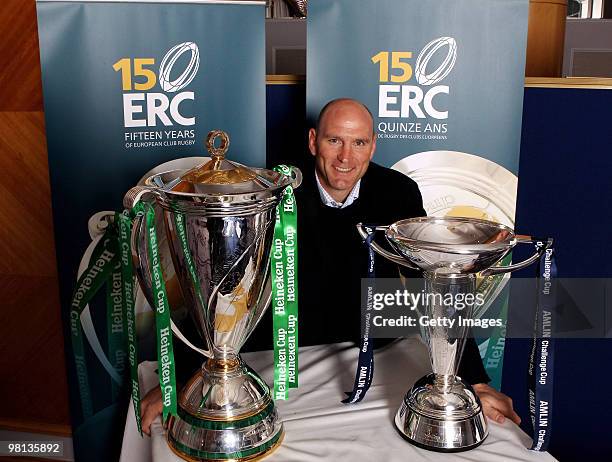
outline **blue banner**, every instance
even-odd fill
[[[115,260],[104,289],[88,298],[81,311],[70,309],[70,300],[78,277],[87,282],[85,271],[96,259],[96,246],[115,211],[121,209],[123,195],[150,169],[171,159],[207,155],[204,144],[208,131],[220,128],[231,135],[230,159],[255,166],[265,166],[265,2],[195,1],[166,2],[118,1],[63,1],[37,0],[37,7],[44,100],[57,256],[65,330],[76,460],[117,460],[129,397],[125,323],[120,309],[121,293],[113,288],[122,271]],[[134,320],[142,342],[152,325],[152,313],[139,313]]]
[[[514,228],[528,15],[528,0],[311,0],[309,4],[307,60],[307,109],[309,122],[314,121],[323,105],[332,98],[349,97],[360,100],[368,106],[374,117],[377,145],[374,161],[407,174],[419,184],[428,216],[464,216],[493,220]],[[505,335],[503,327],[492,339],[485,339],[479,344],[485,365],[495,387],[500,387]],[[478,281],[478,290],[484,294],[489,312],[505,318],[507,295],[504,291],[505,278],[498,277]]]

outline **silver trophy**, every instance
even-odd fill
[[[388,251],[373,241],[372,248],[380,255],[398,264],[424,272],[426,301],[424,314],[430,319],[442,319],[455,320],[451,327],[449,322],[428,326],[423,329],[429,349],[433,372],[417,381],[406,395],[395,417],[395,424],[401,435],[416,446],[440,452],[457,452],[471,449],[479,445],[488,435],[487,423],[478,397],[471,386],[456,375],[468,332],[465,320],[471,318],[475,303],[446,304],[450,300],[475,300],[476,274],[484,276],[506,273],[523,268],[537,261],[552,244],[552,240],[544,241],[531,257],[519,263],[506,266],[495,266],[519,243],[536,243],[531,237],[516,235],[512,229],[504,225],[484,220],[468,218],[452,218],[421,217],[399,221],[389,226],[376,226],[375,231],[383,231],[395,252]],[[364,240],[369,232],[360,223],[357,228]]]
[[[295,168],[291,177],[271,170],[251,168],[224,159],[230,138],[223,131],[209,133],[207,144],[212,160],[191,170],[177,170],[156,174],[145,180],[145,186],[138,186],[129,191],[124,200],[125,206],[131,208],[139,201],[151,201],[162,211],[173,264],[183,297],[198,330],[207,347],[199,348],[190,343],[173,324],[175,335],[204,356],[205,360],[201,368],[184,387],[178,396],[178,416],[170,418],[167,431],[168,444],[177,455],[188,460],[252,460],[265,456],[281,443],[283,431],[268,385],[240,359],[239,351],[255,328],[271,301],[270,265],[269,260],[277,208],[286,186],[298,187],[301,182],[301,173]],[[138,218],[134,224],[132,238],[133,257],[139,282],[148,298],[152,300],[151,277],[144,221]],[[215,147],[215,139],[221,139],[221,146]]]

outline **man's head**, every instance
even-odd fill
[[[309,130],[309,149],[315,160],[317,175],[323,187],[336,201],[343,202],[359,179],[363,177],[373,156],[376,146],[376,136],[373,129],[373,117],[366,106],[355,100],[343,98],[331,101],[322,109],[317,122],[317,127]]]

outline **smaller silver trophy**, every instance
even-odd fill
[[[471,449],[479,445],[488,435],[487,423],[478,397],[471,386],[456,375],[468,331],[467,323],[459,321],[471,318],[474,305],[461,303],[461,307],[444,303],[450,293],[453,300],[475,296],[476,274],[487,276],[510,272],[523,268],[537,261],[552,244],[552,240],[545,241],[531,257],[522,262],[507,266],[494,266],[519,243],[536,243],[531,237],[515,235],[512,229],[503,225],[481,219],[421,217],[399,221],[389,226],[377,226],[375,231],[383,231],[396,253],[388,251],[373,241],[372,248],[380,255],[396,263],[410,268],[423,270],[427,303],[425,307],[428,318],[455,320],[451,327],[443,324],[425,327],[424,335],[429,348],[433,372],[417,381],[406,395],[395,417],[395,425],[402,436],[415,445],[425,449],[442,452],[457,452]],[[365,239],[368,233],[363,225],[357,224],[358,232]]]

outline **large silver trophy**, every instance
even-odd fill
[[[269,259],[277,208],[286,186],[298,187],[302,174],[295,168],[291,177],[271,170],[251,168],[224,159],[230,138],[223,131],[209,133],[207,144],[212,160],[191,170],[177,170],[153,175],[145,181],[145,186],[136,187],[129,191],[124,200],[126,207],[132,207],[139,201],[149,201],[162,211],[173,264],[185,302],[207,348],[195,348],[172,324],[176,335],[206,357],[202,367],[183,388],[178,399],[178,416],[170,419],[167,432],[168,443],[174,452],[187,460],[253,460],[264,456],[281,444],[283,429],[267,384],[240,359],[239,351],[255,328],[271,300],[270,266]],[[150,264],[143,219],[137,219],[133,227],[132,246],[137,276],[147,298],[152,299]],[[221,139],[221,145],[216,147],[215,140]]]
[[[547,239],[528,260],[508,266],[494,266],[519,243],[536,243],[529,237],[516,235],[512,229],[500,224],[480,219],[422,217],[399,221],[389,226],[376,226],[375,231],[383,231],[396,253],[388,251],[373,241],[372,246],[377,253],[397,264],[424,271],[426,301],[425,314],[429,319],[447,319],[456,322],[442,322],[422,329],[429,348],[433,372],[417,381],[406,395],[395,417],[395,425],[402,436],[419,447],[440,452],[454,452],[468,450],[478,446],[488,435],[487,423],[478,397],[471,386],[456,375],[469,328],[464,320],[472,318],[474,303],[448,304],[449,294],[452,300],[465,300],[468,294],[474,297],[476,285],[476,275],[487,276],[510,272],[526,267],[539,259],[553,242]],[[367,229],[359,223],[358,230],[363,239],[367,237]]]

